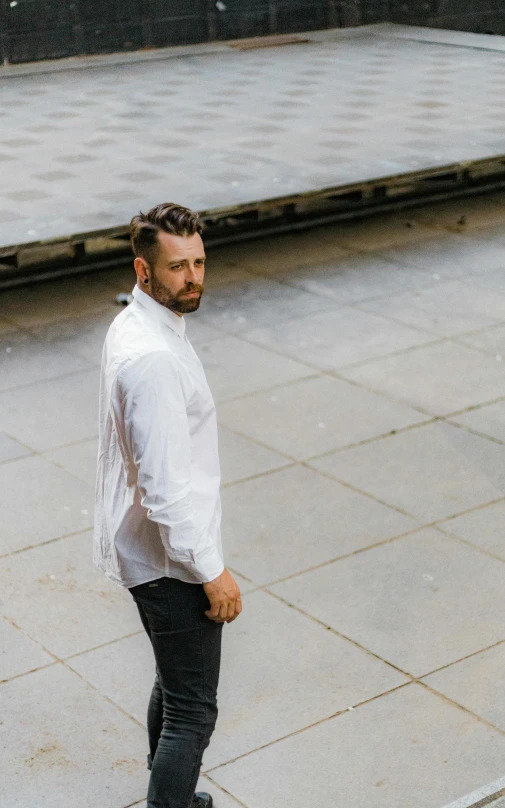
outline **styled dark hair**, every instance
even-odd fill
[[[162,203],[152,208],[145,214],[141,212],[132,218],[130,225],[130,236],[132,248],[135,257],[142,257],[151,265],[155,262],[158,246],[158,233],[161,231],[181,236],[190,236],[196,233],[201,234],[203,229],[197,212],[183,206],[172,203]]]

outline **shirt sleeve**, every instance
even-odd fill
[[[177,359],[167,351],[156,351],[137,359],[123,372],[118,380],[123,407],[126,443],[138,473],[137,485],[141,495],[141,504],[147,511],[147,517],[157,523],[162,542],[169,557],[184,566],[201,582],[213,580],[222,573],[224,565],[212,536],[199,525],[191,494],[191,450],[189,428],[184,392]]]

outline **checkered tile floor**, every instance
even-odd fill
[[[500,37],[484,37],[489,47],[471,47],[472,35],[466,35],[463,43],[432,41],[407,40],[408,29],[375,27],[358,30],[326,32],[308,43],[242,51],[234,50],[141,62],[125,56],[122,63],[43,73],[36,65],[28,75],[0,74],[0,247],[124,225],[139,210],[162,201],[176,201],[201,209],[220,207],[488,156],[505,152],[505,55]]]

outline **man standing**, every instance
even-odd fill
[[[223,622],[232,622],[241,611],[240,590],[230,573],[224,568],[220,532],[220,473],[215,405],[201,364],[185,334],[184,314],[198,309],[203,291],[205,255],[197,213],[169,202],[133,218],[130,229],[137,283],[133,290],[134,301],[115,318],[108,331],[102,354],[98,454],[93,561],[110,579],[130,590],[155,653],[156,676],[147,712],[150,775],[147,808],[212,808],[212,796],[195,792],[203,754],[210,741],[217,715],[217,692]]]

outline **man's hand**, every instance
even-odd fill
[[[217,623],[232,622],[240,613],[242,609],[240,594],[240,590],[232,575],[225,569],[220,576],[212,581],[203,583],[203,587],[210,603],[210,609],[205,612],[207,617]]]

